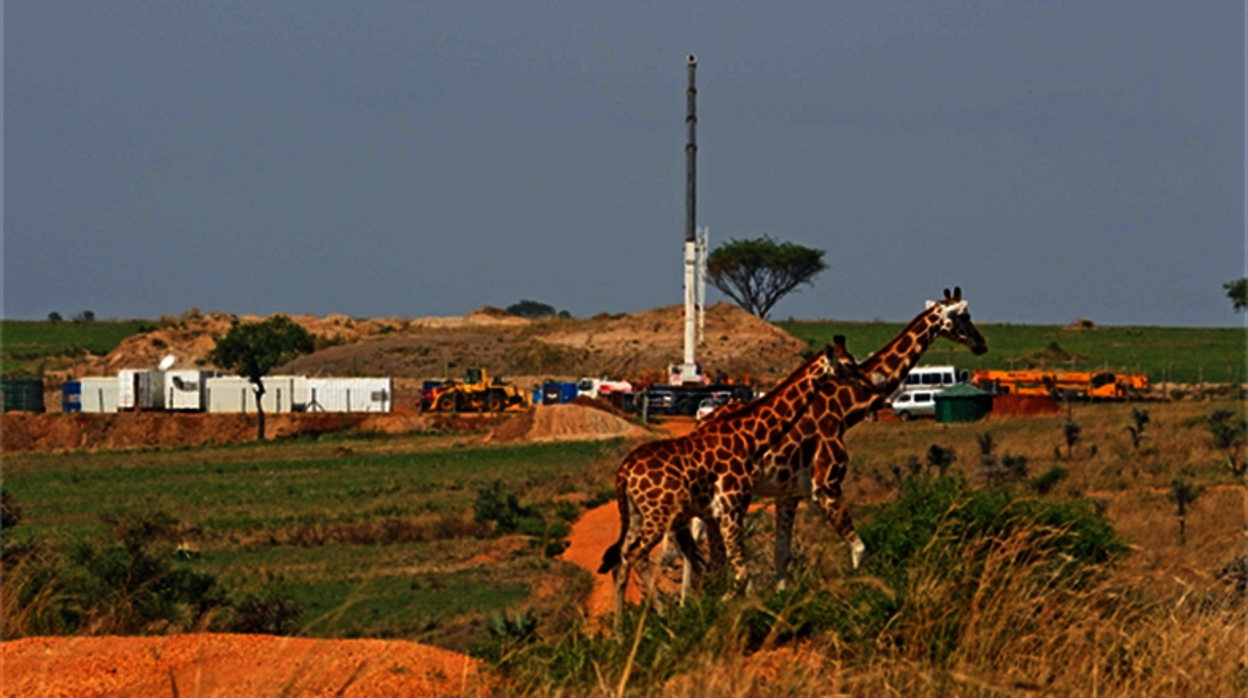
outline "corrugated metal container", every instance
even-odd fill
[[[254,387],[248,379],[235,376],[207,377],[204,382],[207,391],[205,406],[208,412],[221,413],[253,413],[257,412]],[[299,393],[302,383],[306,381],[304,377],[286,376],[270,376],[263,379],[265,390],[262,405],[266,413],[283,413],[301,410]]]
[[[124,369],[118,372],[118,408],[122,410],[145,409],[164,409],[165,405],[164,392],[164,372],[159,370],[137,369]]]
[[[45,412],[43,389],[43,381],[38,379],[3,379],[0,383],[0,391],[2,395],[3,411],[23,411],[39,413]]]
[[[116,413],[119,408],[119,396],[120,382],[117,378],[95,377],[83,377],[79,382],[80,387],[78,399],[78,409],[83,412],[92,413]]]
[[[218,376],[217,372],[191,369],[167,370],[164,381],[166,399],[165,404],[167,409],[174,410],[185,410],[202,411],[207,409],[207,397],[206,380]]]
[[[389,412],[392,406],[393,388],[391,378],[306,378],[307,397],[306,410],[310,412]]]
[[[935,406],[935,420],[940,423],[965,423],[977,421],[984,417],[992,411],[993,401],[993,395],[968,385],[958,385],[938,393],[934,398]]]

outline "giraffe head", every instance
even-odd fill
[[[883,376],[876,373],[868,375],[861,369],[856,359],[848,350],[846,346],[846,337],[842,335],[834,335],[832,344],[827,346],[824,351],[832,365],[831,370],[832,378],[844,384],[864,388],[869,391],[874,392],[878,391],[885,383]]]
[[[840,363],[843,374],[841,377],[849,384],[864,388],[870,392],[882,392],[887,382],[885,377],[877,372],[871,372],[869,375],[863,372],[854,356],[849,352],[846,346],[846,337],[842,335],[834,335],[832,344],[828,348],[835,360]]]
[[[938,324],[937,336],[943,337],[966,347],[975,355],[980,355],[988,351],[987,344],[982,335],[972,322],[967,301],[963,300],[960,287],[955,287],[951,295],[949,289],[944,290],[945,299],[938,301],[928,301],[927,307]]]

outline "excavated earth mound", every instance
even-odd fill
[[[498,427],[491,433],[489,440],[493,442],[582,440],[643,437],[651,434],[648,430],[625,419],[598,408],[575,404],[565,404],[531,408]]]
[[[601,314],[588,319],[527,320],[487,306],[462,317],[354,319],[341,314],[291,316],[293,320],[314,335],[319,350],[276,369],[273,374],[300,374],[314,376],[387,376],[412,381],[461,375],[464,367],[484,366],[490,373],[528,389],[549,378],[573,379],[585,376],[661,380],[666,367],[683,357],[684,306],[675,305],[636,313]],[[736,379],[749,378],[765,383],[783,376],[800,362],[804,342],[733,305],[721,302],[705,309],[705,345],[698,350],[701,364],[710,375],[723,373]],[[164,317],[152,331],[129,337],[105,357],[91,357],[49,378],[73,380],[84,376],[111,376],[121,369],[154,368],[165,356],[175,356],[177,368],[215,368],[208,358],[218,339],[227,334],[233,322],[258,322],[265,318],[189,311],[180,318]]]

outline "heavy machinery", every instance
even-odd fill
[[[467,368],[463,381],[449,380],[437,385],[427,385],[423,402],[439,412],[477,411],[484,412],[500,412],[511,407],[528,408],[532,403],[530,392],[504,382],[497,378],[490,379],[485,368]]]
[[[976,387],[997,394],[1012,394],[1030,396],[1072,397],[1079,399],[1102,399],[1111,400],[1124,399],[1135,392],[1147,390],[1150,385],[1146,374],[1122,374],[1105,371],[1096,373],[1086,372],[1037,371],[1033,370],[1009,371],[974,370],[973,382]]]

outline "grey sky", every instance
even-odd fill
[[[1240,325],[1220,285],[1245,274],[1243,2],[636,2],[223,2],[9,0],[4,7],[4,316],[18,319],[93,310],[99,317],[153,317],[197,307],[237,313],[343,313],[355,316],[450,315],[531,298],[583,316],[679,303],[682,297],[685,54],[699,56],[699,225],[711,226],[711,244],[764,234],[827,250],[828,272],[774,308],[773,317],[908,320],[945,286],[962,285],[977,319],[994,322],[1201,325]]]

